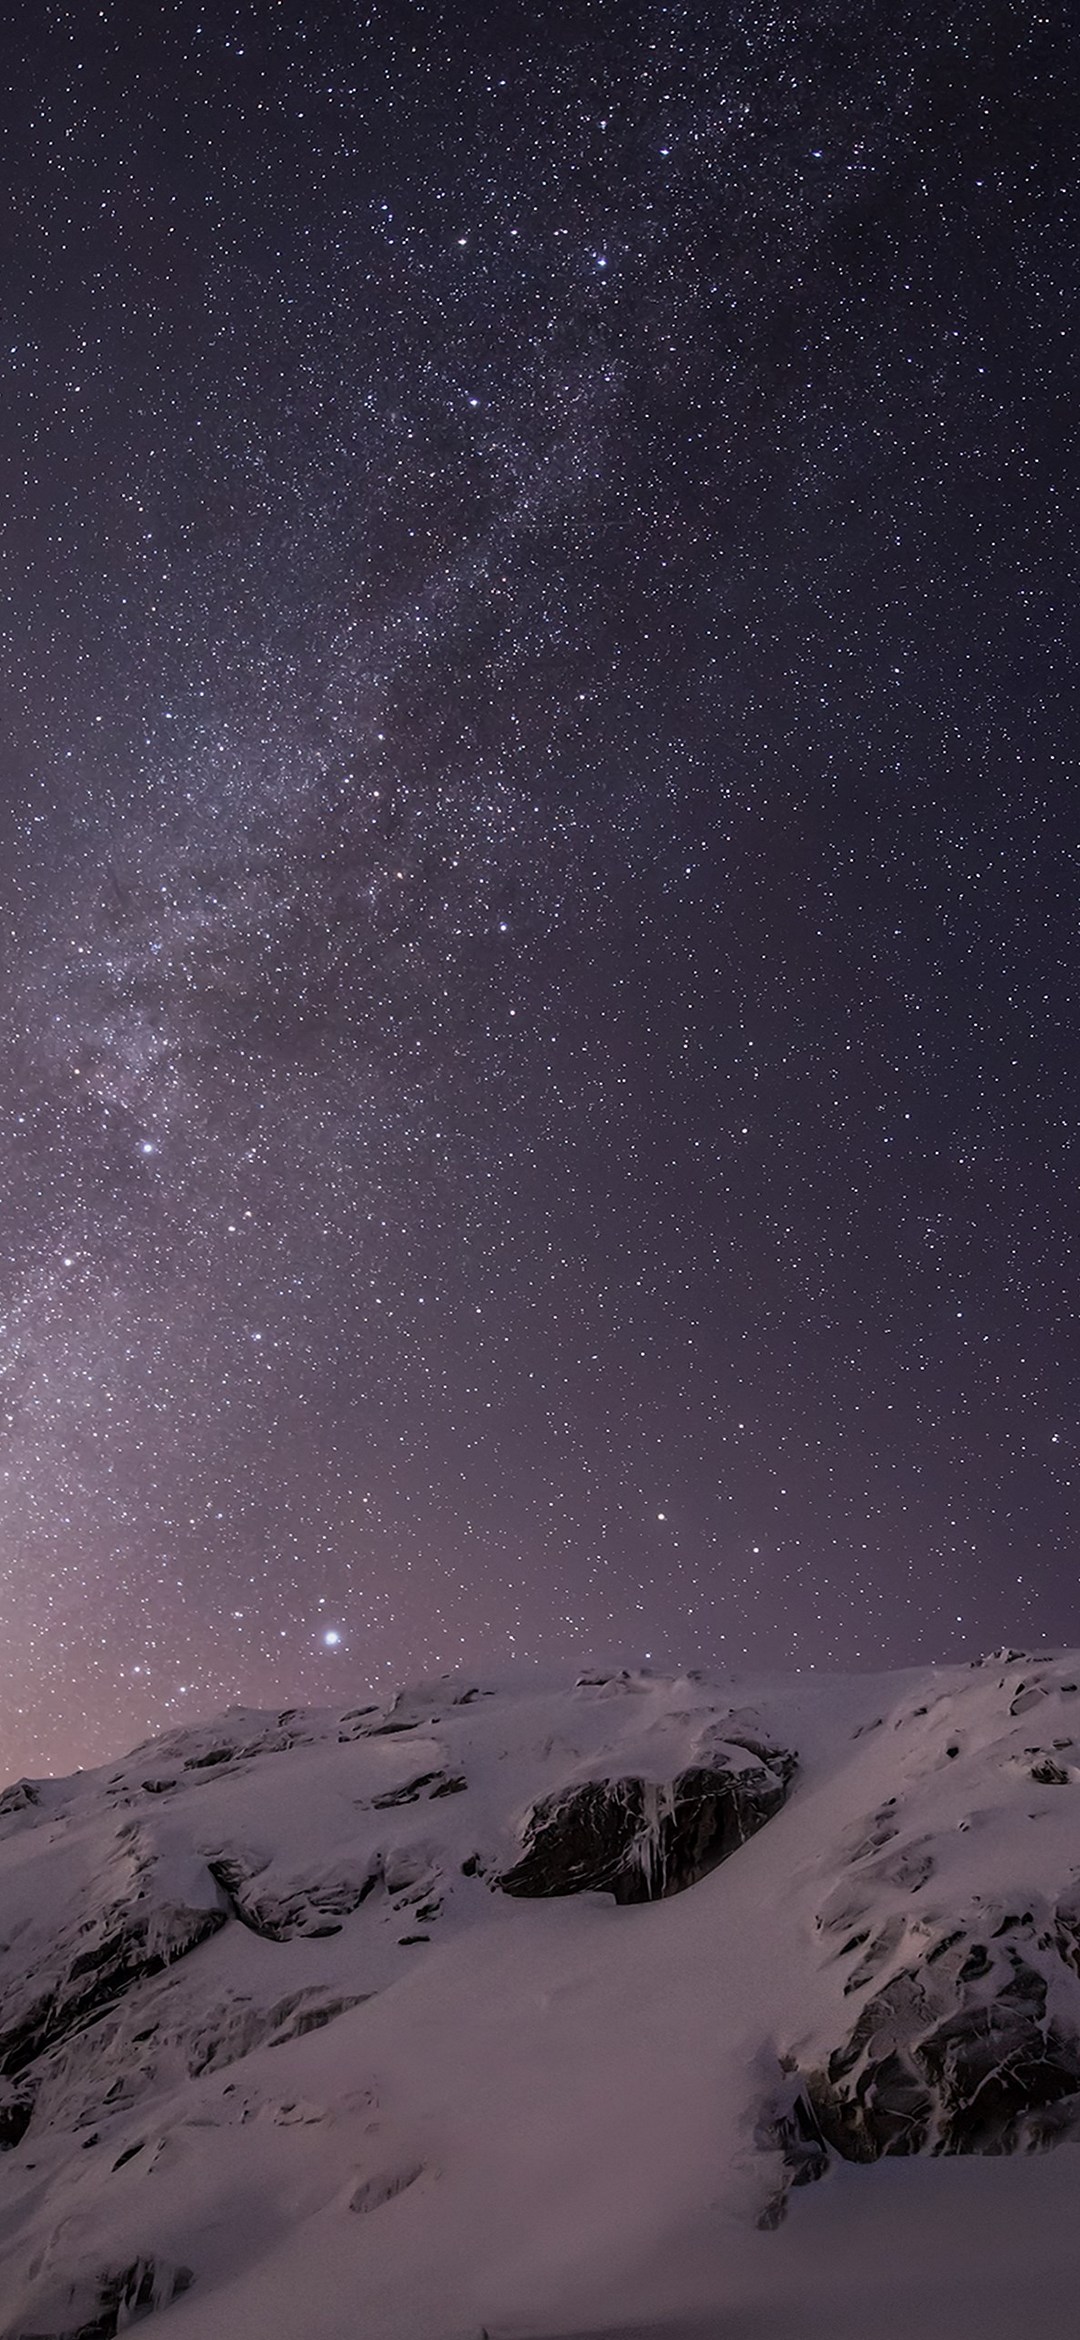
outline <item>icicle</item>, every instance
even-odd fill
[[[673,1812],[674,1797],[671,1785],[643,1781],[642,1786],[642,1817],[640,1830],[635,1847],[635,1858],[647,1886],[648,1898],[652,1900],[664,1897],[667,1878],[667,1849],[665,1843],[665,1825]]]

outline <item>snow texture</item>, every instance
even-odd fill
[[[0,2340],[104,2340],[154,2318],[177,2340],[685,2340],[1017,2340],[1034,2328],[1073,2330],[1080,2263],[1080,1746],[1080,1660],[1006,1652],[972,1666],[875,1678],[590,1675],[571,1688],[432,1683],[341,1713],[239,1711],[174,1734],[95,1774],[17,1783],[0,1795]]]

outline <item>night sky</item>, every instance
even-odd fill
[[[363,0],[12,0],[0,30],[3,111],[0,1213],[0,1773],[72,1767],[226,1703],[331,1702],[423,1672],[618,1663],[874,1666],[1079,1638],[1080,806],[1076,644],[1080,28],[1069,0],[807,0],[807,5]]]

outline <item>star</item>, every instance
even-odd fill
[[[180,0],[163,24],[68,10],[64,72],[79,99],[57,168],[39,106],[56,75],[48,11],[31,12],[9,64],[12,163],[36,231],[8,254],[13,331],[0,451],[18,490],[5,517],[4,985],[0,1019],[1,1774],[109,1760],[184,1710],[317,1700],[331,1652],[358,1648],[379,1685],[501,1663],[512,1648],[552,1671],[652,1648],[656,1665],[894,1665],[1073,1633],[1080,1506],[1068,1432],[1046,1433],[1062,1470],[1032,1471],[1032,1424],[1073,1419],[1080,1337],[1067,1305],[1078,1093],[1075,968],[1062,942],[1074,860],[1067,779],[1080,749],[1064,666],[1073,481],[1069,340],[1080,262],[1064,80],[1078,35],[1035,12],[1002,72],[942,71],[922,16],[872,6],[822,74],[810,15],[758,42],[722,9],[628,18],[618,41],[561,39],[542,11],[462,12],[437,68],[386,12],[276,6],[272,40],[230,47],[228,76],[207,73],[206,24]],[[677,1488],[676,1524],[648,1483]]]

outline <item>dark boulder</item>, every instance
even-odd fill
[[[660,1787],[636,1777],[588,1781],[556,1793],[534,1806],[525,1824],[523,1856],[496,1881],[508,1895],[531,1898],[604,1890],[622,1904],[659,1900],[684,1890],[728,1858],[783,1806],[796,1759],[785,1751],[755,1749],[749,1763],[745,1751],[732,1749],[731,1761],[717,1760],[681,1772],[670,1785]]]

